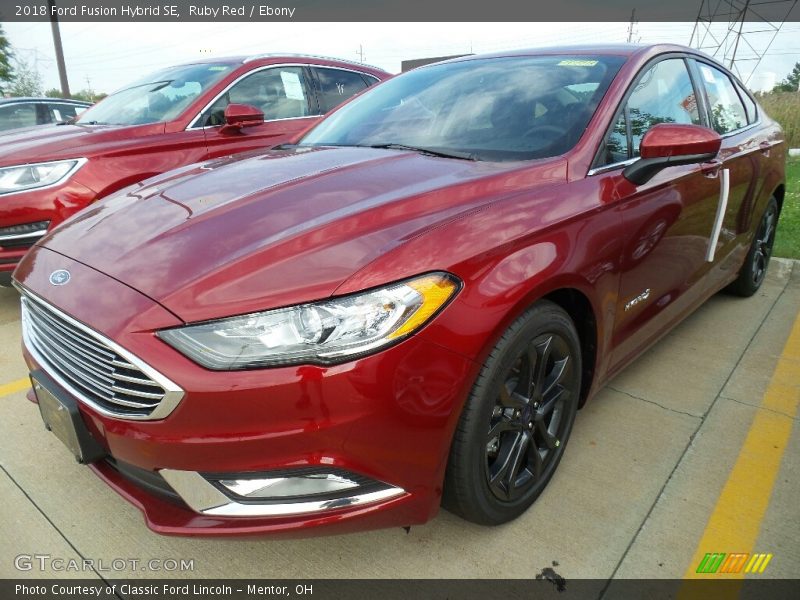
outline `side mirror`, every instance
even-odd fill
[[[226,107],[224,112],[225,124],[226,128],[234,128],[238,129],[262,124],[264,121],[264,115],[262,111],[252,105],[231,103]]]
[[[715,132],[705,127],[692,125],[668,124],[664,123],[655,125],[646,132],[641,141],[640,148],[640,159],[625,168],[622,175],[629,181],[637,185],[643,185],[664,168],[672,166],[703,163],[714,159],[720,150],[722,138]]]

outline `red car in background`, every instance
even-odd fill
[[[51,228],[94,201],[138,181],[174,168],[211,158],[264,148],[290,140],[340,103],[390,75],[379,69],[347,61],[309,56],[278,54],[241,58],[213,59],[164,69],[117,91],[67,124],[19,130],[0,135],[0,285],[9,285],[12,271],[26,251]]]
[[[329,115],[295,143],[262,153],[210,161],[161,175],[86,209],[36,244],[14,273],[22,298],[24,352],[42,418],[73,454],[145,513],[148,526],[160,533],[221,535],[352,530],[423,523],[443,505],[477,524],[500,524],[521,515],[545,489],[564,453],[578,409],[613,376],[713,294],[726,287],[743,296],[753,295],[764,280],[785,190],[784,134],[729,71],[702,53],[679,46],[571,47],[467,57],[412,70],[369,90]]]

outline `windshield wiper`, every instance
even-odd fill
[[[420,147],[397,143],[387,143],[383,144],[377,144],[369,145],[370,148],[385,149],[408,150],[439,157],[475,161],[479,159],[472,153],[447,150],[447,151],[431,148]]]

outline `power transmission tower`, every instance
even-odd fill
[[[359,56],[359,62],[363,64],[364,62],[364,54],[363,45],[359,44],[359,48],[356,52]]]
[[[628,29],[627,42],[628,43],[635,41],[633,40],[635,33],[635,26],[639,23],[635,19],[635,7],[631,13],[630,21]],[[636,43],[640,40],[637,38]]]
[[[697,18],[688,45],[704,51],[723,63],[741,79],[745,84],[749,81],[797,4],[799,0],[701,0]]]

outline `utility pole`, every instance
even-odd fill
[[[363,45],[360,44],[359,46],[359,50],[357,52],[360,58],[359,59],[362,64],[364,63],[364,56]]]
[[[55,9],[55,0],[48,0],[48,7],[50,14],[51,27],[57,63],[62,94],[64,98],[71,98],[67,76],[64,57],[59,27],[58,21]]]

